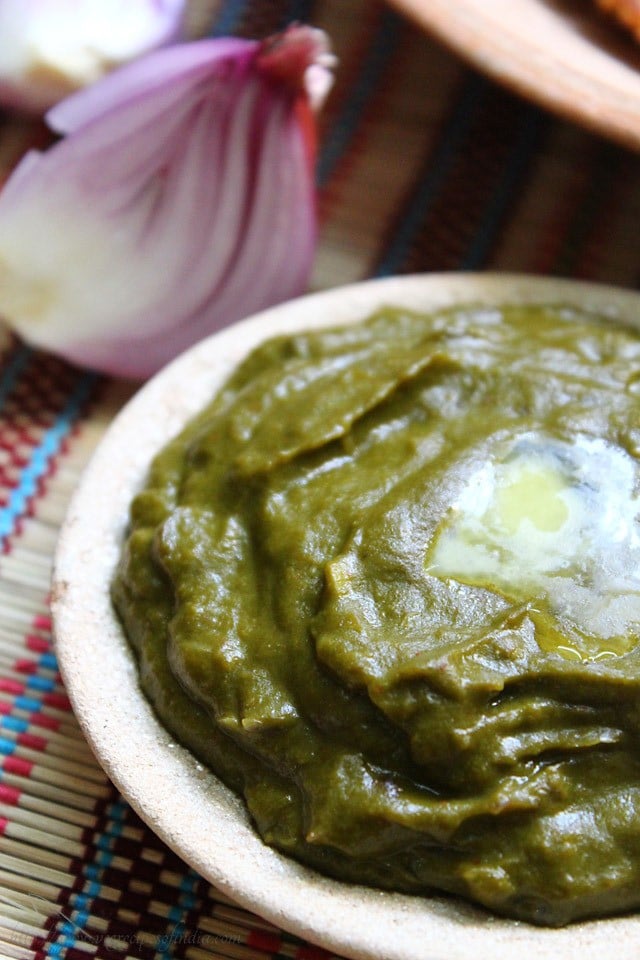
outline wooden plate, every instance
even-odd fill
[[[151,457],[202,407],[234,367],[258,342],[274,334],[357,321],[385,303],[427,310],[455,303],[572,302],[640,325],[640,294],[582,283],[532,277],[462,273],[385,279],[331,290],[277,307],[204,340],[164,369],[138,393],[111,425],[86,471],[73,500],[59,540],[53,582],[54,633],[61,670],[78,719],[101,765],[140,816],[185,860],[230,897],[279,926],[349,958],[361,960],[514,960],[599,960],[610,955],[619,960],[637,960],[640,941],[640,916],[582,923],[557,931],[501,919],[454,898],[401,896],[330,880],[266,847],[253,830],[242,802],[166,733],[139,689],[136,665],[110,604],[109,588],[127,522],[130,499],[143,482]]]
[[[592,0],[390,0],[394,5],[449,45],[477,68],[541,105],[635,149],[640,149],[640,44],[597,9]]]

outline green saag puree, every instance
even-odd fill
[[[358,325],[272,339],[251,353],[212,402],[153,462],[145,487],[133,501],[129,531],[113,586],[113,600],[139,662],[141,684],[167,729],[243,797],[264,841],[334,877],[412,893],[452,892],[510,916],[548,925],[635,908],[640,902],[640,525],[638,519],[640,436],[640,338],[636,332],[565,306],[495,308],[456,308],[429,316],[388,308]]]

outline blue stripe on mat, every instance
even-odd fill
[[[91,910],[93,899],[90,895],[84,894],[75,895],[72,890],[69,905],[58,914],[59,920],[55,927],[50,930],[50,938],[44,946],[44,951],[50,958],[63,958],[66,952],[80,943],[85,950],[95,938],[95,934],[85,929],[92,917]],[[124,801],[120,800],[109,805],[105,812],[107,817],[104,828],[95,842],[95,851],[92,863],[83,864],[83,872],[89,881],[89,894],[99,895],[102,889],[100,881],[104,870],[110,866],[113,859],[111,848],[114,842],[122,833],[124,819],[128,811],[128,806]]]
[[[318,186],[323,187],[328,182],[336,166],[347,149],[360,120],[367,103],[383,77],[389,61],[396,48],[400,32],[401,19],[393,12],[385,12],[382,16],[366,55],[360,67],[359,74],[351,88],[349,95],[321,146],[316,169],[316,181]]]
[[[196,892],[201,879],[194,871],[189,870],[181,879],[180,886],[182,891],[176,904],[171,907],[168,918],[173,925],[166,934],[160,936],[156,947],[158,960],[170,960],[173,956],[173,946],[185,940],[185,923],[188,919],[189,914],[200,903]]]
[[[51,692],[55,691],[57,686],[61,686],[54,679],[46,677],[41,677],[37,675],[30,675],[25,679],[24,684],[25,688],[33,690],[37,690],[43,692]]]
[[[3,369],[0,379],[0,405],[4,403],[31,358],[33,351],[27,347],[21,344],[15,351],[6,365]]]
[[[44,706],[41,700],[22,695],[15,698],[14,703],[14,708],[30,712],[42,712],[43,706]]]
[[[478,108],[488,89],[487,81],[475,74],[470,74],[464,84],[453,114],[440,141],[436,147],[434,155],[429,157],[425,173],[408,206],[408,211],[383,255],[374,275],[380,277],[392,275],[401,267],[421,226],[445,179],[451,162],[472,125]]]
[[[534,151],[542,125],[542,117],[538,110],[528,109],[524,113],[523,119],[505,165],[468,250],[458,266],[463,270],[473,270],[484,266],[493,245],[502,227],[504,216],[519,187],[523,175]]]
[[[227,0],[223,4],[209,36],[216,37],[222,37],[234,34],[238,28],[249,4],[249,0]]]
[[[32,452],[28,464],[21,470],[17,485],[11,492],[8,502],[0,511],[0,543],[13,532],[16,521],[26,512],[29,499],[36,494],[38,481],[45,475],[52,459],[59,451],[63,441],[69,433],[79,416],[97,380],[96,374],[84,374],[79,380],[65,406],[58,416],[54,425],[43,434],[40,444]]]
[[[289,5],[289,9],[284,19],[284,24],[291,22],[308,22],[312,17],[315,0],[290,0]]]

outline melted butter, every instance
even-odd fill
[[[510,474],[495,488],[495,512],[497,521],[510,536],[516,534],[522,523],[527,521],[540,531],[557,533],[566,523],[569,516],[569,508],[560,494],[566,490],[566,483],[559,472],[534,463],[524,465],[517,461],[505,473]]]
[[[483,465],[471,477],[446,516],[427,558],[427,569],[432,575],[499,590],[512,599],[546,607],[558,620],[571,625],[591,641],[584,649],[574,644],[540,643],[568,659],[597,661],[621,655],[631,649],[640,638],[640,498],[637,493],[639,482],[636,464],[626,451],[593,438],[579,437],[571,443],[529,435],[514,445],[500,461]]]

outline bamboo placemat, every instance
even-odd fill
[[[144,826],[105,778],[79,733],[58,675],[51,647],[47,596],[53,546],[71,491],[103,430],[132,391],[130,385],[102,379],[29,349],[4,332],[0,337],[0,901],[0,958],[170,958],[257,960],[264,957],[319,960],[330,955],[275,928],[229,902],[175,856]],[[307,20],[329,31],[340,60],[337,82],[323,115],[318,170],[321,239],[312,286],[322,288],[377,275],[418,271],[490,269],[557,274],[635,286],[639,277],[640,158],[552,117],[480,77],[381,3],[359,0],[227,2],[211,4],[212,32],[259,36],[275,30],[291,19]],[[0,178],[5,176],[24,150],[47,139],[39,124],[0,118]]]

